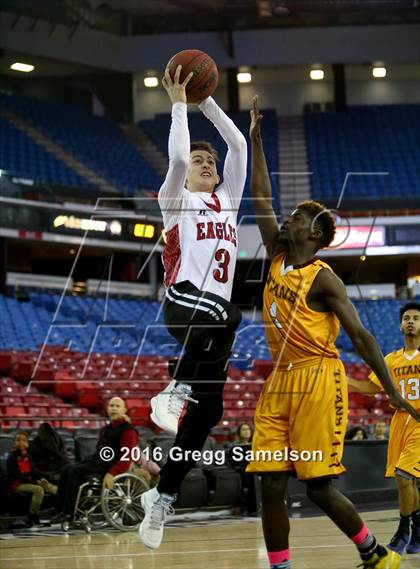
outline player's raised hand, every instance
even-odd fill
[[[392,395],[388,395],[390,404],[393,407],[397,409],[403,410],[409,413],[416,421],[420,422],[420,413],[416,410],[402,397],[398,391],[394,391],[396,392]]]
[[[162,79],[162,84],[169,96],[171,100],[172,104],[178,102],[182,102],[187,103],[186,91],[186,87],[193,75],[193,72],[189,73],[185,79],[181,84],[180,79],[180,75],[183,67],[179,65],[176,70],[174,75],[174,79],[172,81],[168,66],[165,70],[164,76]]]
[[[261,141],[261,129],[260,127],[263,116],[260,113],[258,102],[258,95],[255,95],[252,100],[252,105],[250,113],[251,119],[249,134],[251,141]]]

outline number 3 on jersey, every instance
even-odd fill
[[[230,256],[229,252],[225,249],[218,249],[215,253],[214,259],[218,262],[218,268],[213,270],[213,275],[215,280],[222,283],[227,283],[229,278],[228,271],[228,267],[230,260]]]
[[[407,399],[412,401],[420,399],[420,378],[411,378],[409,379],[400,381],[401,392],[403,399]]]

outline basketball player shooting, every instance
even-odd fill
[[[241,320],[241,312],[230,301],[237,254],[237,214],[246,179],[247,151],[246,139],[210,96],[200,103],[199,108],[214,125],[228,146],[223,175],[223,182],[216,188],[220,180],[216,169],[217,153],[208,142],[190,142],[187,116],[186,87],[193,74],[191,73],[180,83],[181,66],[177,66],[173,80],[167,67],[162,83],[172,101],[172,122],[169,137],[169,168],[158,197],[165,227],[166,241],[163,257],[166,293],[163,309],[164,319],[170,333],[183,345],[184,353],[178,361],[171,362],[170,371],[173,378],[165,390],[151,400],[152,420],[162,429],[176,435],[174,446],[179,447],[187,458],[188,451],[201,451],[211,428],[221,420],[223,413],[223,390],[227,374],[227,364],[234,338],[234,333]],[[157,487],[143,494],[141,500],[146,515],[139,529],[140,538],[147,547],[158,548],[162,540],[164,523],[186,474],[196,463],[189,458],[176,462],[169,455]],[[185,401],[189,402],[179,429],[178,423]]]
[[[341,463],[348,407],[346,373],[334,343],[341,323],[359,354],[375,373],[394,407],[406,411],[418,422],[420,415],[398,392],[375,339],[363,326],[354,305],[350,302],[344,285],[327,264],[315,257],[316,252],[331,243],[335,233],[335,221],[329,209],[314,201],[301,202],[279,228],[272,206],[272,192],[260,133],[261,117],[258,107],[258,99],[254,98],[251,112],[252,172],[251,188],[258,225],[271,263],[264,292],[264,318],[267,340],[273,359],[273,371],[267,379],[256,408],[253,444],[254,457],[260,451],[271,451],[270,459],[276,451],[291,448],[299,453],[321,451],[322,460],[252,460],[246,471],[262,474],[262,524],[271,569],[289,569],[291,565],[289,547],[289,520],[284,501],[289,475],[295,475],[306,483],[308,497],[321,508],[357,547],[364,568],[399,569],[401,555],[380,545],[359,516],[353,504],[332,485],[331,479],[346,471]]]

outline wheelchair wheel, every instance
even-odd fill
[[[115,476],[113,483],[113,489],[103,489],[101,500],[102,508],[105,517],[112,526],[123,531],[133,531],[138,528],[144,516],[143,510],[141,506],[140,498],[143,493],[149,489],[149,485],[142,477],[129,473],[126,473]]]
[[[98,488],[88,489],[87,494],[82,496],[78,502],[76,518],[76,525],[81,526],[85,531],[89,533],[93,530],[97,530],[106,527],[108,523],[104,516],[100,499],[102,488],[100,484]]]

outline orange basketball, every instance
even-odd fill
[[[169,62],[168,65],[171,78],[173,79],[178,65],[182,65],[182,69],[180,79],[181,83],[191,71],[193,75],[186,88],[187,99],[188,103],[199,103],[213,94],[218,84],[218,69],[213,59],[207,54],[199,50],[183,50],[174,55]]]

